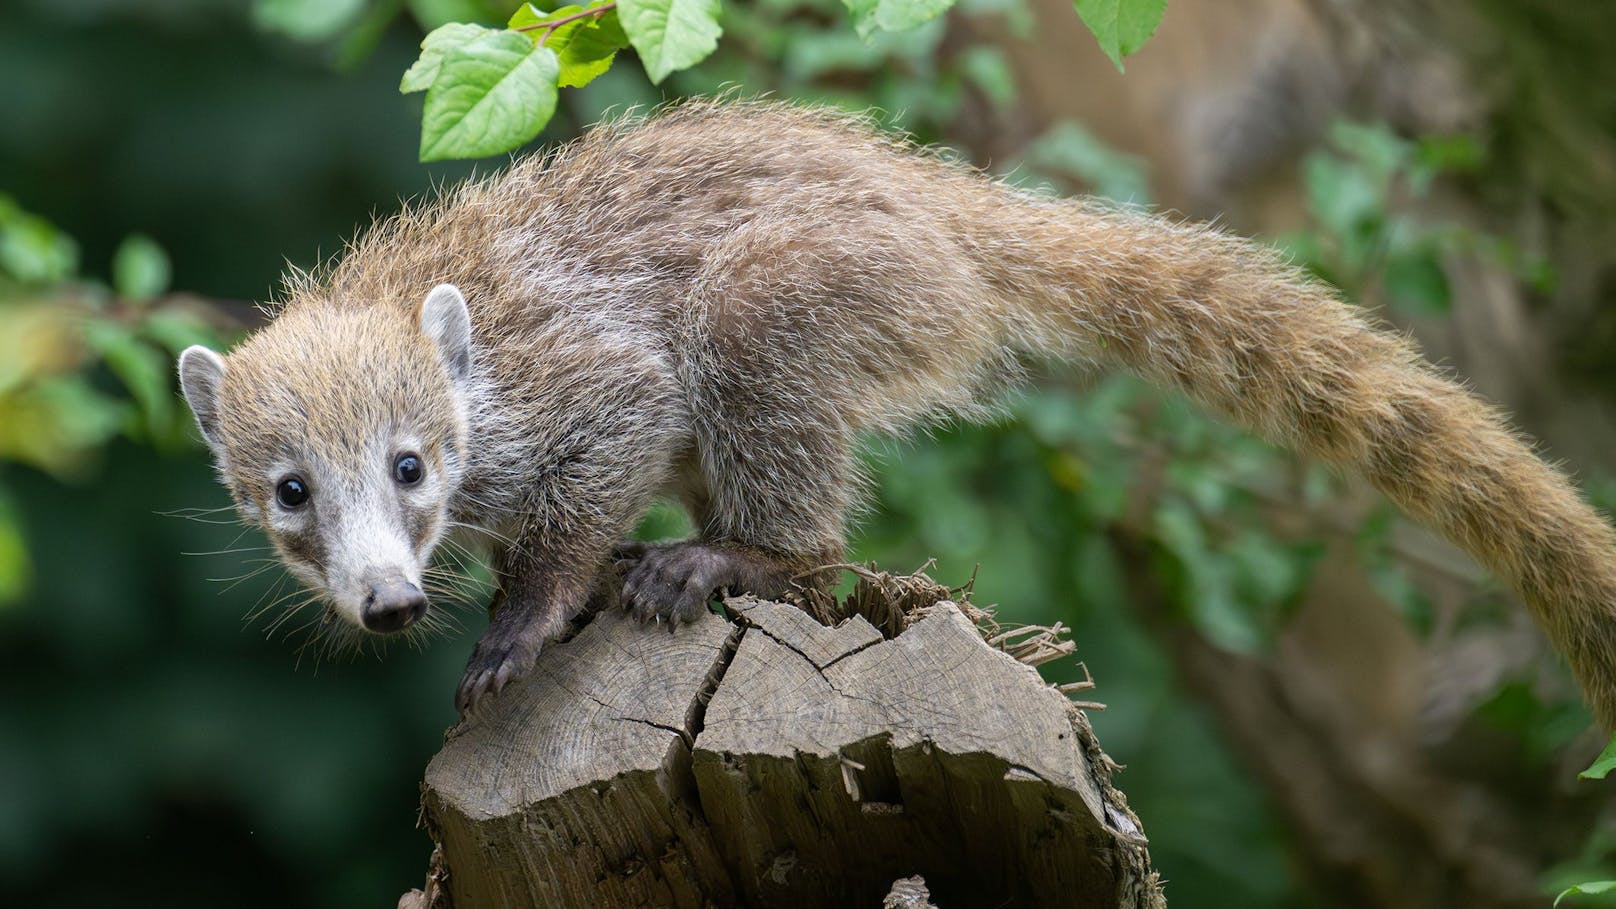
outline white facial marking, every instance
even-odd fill
[[[288,558],[289,568],[304,582],[327,593],[339,616],[363,629],[362,613],[372,586],[400,580],[421,588],[425,565],[441,534],[445,480],[429,465],[418,483],[401,485],[392,474],[397,456],[408,451],[424,458],[420,439],[377,437],[367,447],[363,465],[344,465],[340,472],[314,458],[302,465],[283,461],[272,466],[269,479],[273,485],[289,474],[302,478],[310,492],[309,501],[297,509],[287,509],[272,501],[268,523],[274,534],[317,535],[323,551],[323,578],[306,565]],[[417,549],[411,541],[406,517],[412,510],[424,508],[436,511],[438,530]]]

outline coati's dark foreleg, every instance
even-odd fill
[[[456,694],[456,709],[463,714],[473,711],[482,697],[500,692],[509,682],[527,673],[545,644],[559,636],[588,600],[594,587],[593,570],[583,571],[578,563],[568,564],[560,553],[545,549],[539,541],[530,538],[519,542],[503,553],[495,570],[499,586],[492,608],[489,624],[476,644]]]
[[[473,711],[480,700],[529,672],[543,646],[561,636],[601,589],[601,574],[609,565],[614,544],[631,532],[667,479],[684,420],[670,384],[658,375],[634,384],[631,363],[615,373],[621,383],[603,387],[578,384],[562,390],[591,394],[593,401],[561,402],[534,421],[554,431],[520,461],[528,472],[529,485],[511,542],[494,560],[500,589],[493,614],[471,657],[455,698],[461,714]]]

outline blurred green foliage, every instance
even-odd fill
[[[233,329],[173,286],[217,300],[264,299],[284,264],[312,265],[398,197],[468,173],[466,165],[417,165],[419,101],[398,95],[399,80],[432,94],[439,75],[410,67],[424,34],[454,22],[501,28],[520,7],[490,0],[257,0],[248,13],[220,0],[103,0],[91,9],[40,2],[0,8],[0,81],[31,88],[1,97],[0,202],[0,668],[0,890],[28,905],[384,905],[422,878],[428,842],[413,826],[418,775],[451,719],[450,694],[474,635],[371,662],[311,665],[275,635],[243,634],[243,620],[292,591],[256,535],[240,533],[172,390],[172,354],[191,342],[227,344]],[[1110,709],[1093,717],[1106,748],[1129,766],[1120,781],[1145,823],[1176,903],[1276,907],[1303,902],[1278,824],[1139,624],[1115,532],[1140,534],[1175,614],[1227,649],[1257,653],[1270,646],[1308,584],[1322,549],[1316,537],[1276,531],[1267,512],[1276,499],[1323,506],[1340,493],[1336,480],[1130,379],[1051,374],[990,426],[941,426],[927,440],[874,444],[868,455],[876,504],[856,537],[854,555],[906,570],[935,557],[940,580],[961,584],[981,566],[975,589],[1008,622],[1068,623]],[[541,141],[565,137],[613,110],[730,88],[864,110],[926,142],[940,139],[971,96],[1011,105],[1019,90],[1000,48],[948,42],[943,18],[861,37],[839,0],[763,0],[724,4],[724,39],[706,61],[653,86],[640,67],[599,66],[602,50],[573,57]],[[1540,282],[1547,272],[1497,239],[1411,218],[1406,204],[1442,176],[1474,167],[1483,150],[1467,139],[1404,140],[1381,128],[1342,124],[1304,166],[1310,228],[1280,241],[1303,264],[1353,298],[1435,318],[1450,305],[1441,257],[1477,250]],[[1075,123],[1059,123],[1034,144],[1010,178],[1149,205],[1149,172]],[[1357,531],[1362,566],[1417,627],[1431,611],[1390,553],[1388,511]],[[1584,721],[1579,706],[1542,705],[1526,690],[1502,692],[1494,710],[1552,732]],[[956,16],[1004,16],[1014,32],[1034,25],[1019,0],[959,0]],[[682,515],[662,507],[641,530],[652,537],[688,531]],[[1141,25],[1109,25],[1114,60],[1137,44]],[[880,15],[880,3],[850,4],[859,23]]]
[[[1435,136],[1412,142],[1380,127],[1338,121],[1330,130],[1328,146],[1311,154],[1304,160],[1303,179],[1312,227],[1279,239],[1294,260],[1362,305],[1388,304],[1394,312],[1411,317],[1441,317],[1451,308],[1451,292],[1442,266],[1445,256],[1471,254],[1506,268],[1540,292],[1551,291],[1555,275],[1546,261],[1530,258],[1502,237],[1454,224],[1424,224],[1409,213],[1410,203],[1425,197],[1438,175],[1474,172],[1481,164],[1483,149],[1469,136]]]
[[[190,419],[176,407],[170,377],[172,358],[188,344],[216,342],[217,336],[200,310],[181,301],[158,301],[169,283],[170,267],[165,252],[149,237],[133,233],[119,244],[110,264],[111,285],[85,279],[78,274],[78,247],[74,240],[42,217],[26,211],[11,197],[0,196],[0,462],[25,464],[66,481],[86,477],[108,443],[119,434],[162,452],[183,447]],[[27,589],[31,570],[17,515],[0,472],[0,608],[18,600]]]

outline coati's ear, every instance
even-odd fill
[[[423,332],[436,346],[453,379],[462,382],[469,376],[471,365],[471,325],[469,313],[465,300],[458,288],[451,284],[441,284],[430,291],[422,304],[420,312],[420,325]]]
[[[194,345],[184,349],[179,358],[178,365],[181,388],[186,399],[197,420],[200,429],[207,442],[217,450],[221,447],[218,422],[220,410],[220,395],[227,366],[220,355],[203,346]]]

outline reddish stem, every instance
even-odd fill
[[[559,26],[589,17],[598,18],[608,11],[616,8],[617,4],[616,0],[611,1],[600,6],[583,10],[555,20],[529,24],[517,27],[512,30],[520,32],[542,29],[546,31],[535,44],[541,47]]]

